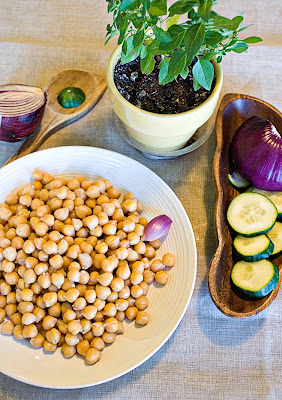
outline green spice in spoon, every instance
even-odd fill
[[[62,90],[59,94],[57,98],[60,105],[64,108],[74,108],[80,106],[85,100],[85,95],[83,91],[79,88],[75,87],[67,87]]]

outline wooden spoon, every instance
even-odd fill
[[[239,194],[229,183],[227,175],[229,172],[229,147],[233,136],[238,127],[247,119],[255,115],[268,119],[273,123],[279,132],[282,132],[282,114],[275,108],[266,102],[250,96],[239,94],[226,94],[223,99],[219,109],[215,125],[217,144],[214,157],[213,166],[213,170],[214,184],[217,197],[215,213],[215,227],[218,239],[218,247],[214,255],[209,268],[208,277],[208,286],[211,297],[218,309],[228,316],[233,317],[241,318],[253,316],[267,307],[275,298],[279,290],[282,278],[282,254],[272,261],[279,267],[280,276],[279,283],[271,293],[262,299],[256,300],[249,299],[236,291],[231,284],[230,275],[235,262],[237,261],[235,253],[233,249],[233,239],[234,239],[227,223],[226,215],[227,209],[232,199]]]
[[[105,77],[97,74],[92,74],[86,71],[72,69],[74,70],[65,70],[56,75],[53,79],[44,89],[47,93],[48,100],[40,129],[26,139],[16,152],[5,164],[5,165],[25,155],[35,151],[54,133],[68,124],[80,118],[90,111],[99,101],[107,88],[107,81]],[[57,96],[65,87],[79,87],[85,94],[85,100],[80,106],[73,108],[64,108],[58,103]]]

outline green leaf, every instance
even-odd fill
[[[166,22],[166,28],[167,30],[172,26],[178,23],[179,19],[179,17],[180,16],[176,15],[172,17],[169,17]]]
[[[186,65],[187,58],[187,54],[181,49],[177,49],[172,55],[169,64],[168,71],[168,75],[179,75],[182,71]]]
[[[212,0],[203,0],[205,1],[201,1],[198,7],[198,12],[199,16],[205,20],[206,22],[209,19],[212,6]]]
[[[240,42],[236,43],[231,49],[233,51],[237,53],[241,53],[246,51],[247,50],[249,46],[246,43]]]
[[[243,40],[243,42],[249,44],[261,42],[263,40],[260,37],[252,36],[250,37],[249,37]]]
[[[151,4],[150,0],[143,0],[143,6],[147,11],[149,9]]]
[[[193,77],[195,77],[195,79],[201,86],[207,90],[210,90],[214,75],[214,70],[213,66],[211,62],[206,60],[198,59],[197,63],[193,66],[192,73],[193,71]]]
[[[223,40],[224,40],[224,36],[219,33],[220,32],[214,31],[207,31],[205,35],[205,40],[204,38],[205,43],[212,46],[212,45],[216,45]]]
[[[232,30],[232,31],[237,29],[240,24],[243,20],[243,17],[239,16],[235,17],[231,20],[225,17],[219,15],[214,18],[214,24],[215,26],[220,28]]]
[[[168,57],[164,57],[166,58],[162,58],[162,59],[158,65],[158,69],[162,69],[163,68],[165,63],[166,63],[171,59]]]
[[[174,14],[181,15],[187,13],[188,13],[197,2],[198,1],[186,0],[180,0],[182,1],[178,1],[171,5],[171,6],[169,9],[169,13],[170,17],[176,15]]]
[[[211,50],[205,54],[203,58],[204,59],[209,61],[216,55],[216,51],[212,50]]]
[[[125,64],[136,59],[138,57],[143,46],[142,44],[136,47],[134,47],[133,43],[134,37],[133,35],[126,39],[127,45],[127,52],[125,53],[121,52],[121,64]]]
[[[149,13],[150,14],[154,16],[159,16],[166,15],[167,13],[167,0],[154,0],[151,2],[151,6],[148,11]]]
[[[143,42],[145,35],[144,30],[140,30],[142,31],[137,31],[135,35],[134,34],[133,45],[136,47],[143,43]]]
[[[172,39],[169,33],[169,32],[163,30],[163,29],[156,26],[154,30],[155,35],[157,40],[162,43],[168,43],[172,41]]]
[[[160,45],[160,49],[163,50],[167,50],[167,51],[176,49],[181,43],[183,39],[185,32],[184,28],[183,28],[179,25],[172,25],[168,30],[169,33],[172,39],[173,40],[169,43],[163,44],[162,42]]]
[[[122,47],[122,51],[125,55],[127,52],[127,43],[128,42],[124,41]]]
[[[181,78],[185,80],[187,77],[189,73],[189,71],[188,67],[185,67],[180,74],[181,77],[183,77]]]
[[[140,29],[142,27],[143,23],[144,22],[142,17],[139,17],[135,15],[131,15],[133,16],[129,16],[129,18],[132,22],[134,26],[136,29]]]
[[[160,85],[164,85],[174,80],[175,78],[176,77],[172,75],[168,75],[168,69],[170,60],[167,61],[169,62],[164,63],[162,67],[159,72],[159,83]]]
[[[164,50],[160,49],[160,42],[156,39],[154,39],[150,45],[148,47],[148,52],[153,54],[156,55],[165,55],[167,54],[167,50]]]
[[[149,53],[145,56],[145,57],[141,59],[140,64],[141,72],[144,74],[148,75],[153,71],[155,63],[154,55]]]
[[[141,59],[144,58],[148,53],[148,49],[147,51],[148,46],[143,46],[141,51],[140,54]]]
[[[221,63],[222,59],[222,56],[218,56],[216,59],[217,64],[218,63]]]
[[[198,91],[199,90],[201,86],[197,80],[195,78],[193,74],[193,89],[194,91]]]
[[[136,8],[137,4],[137,0],[122,0],[122,1],[119,8],[120,11],[125,11],[134,10]]]
[[[205,34],[205,27],[204,23],[200,23],[202,24],[195,24],[188,28],[184,37],[184,43],[189,62],[190,63],[200,48],[204,40]]]

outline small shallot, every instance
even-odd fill
[[[145,228],[144,237],[146,241],[153,241],[161,238],[167,234],[169,230],[172,223],[172,221],[168,216],[164,215],[159,215],[151,220],[146,226]]]

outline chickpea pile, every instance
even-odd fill
[[[123,320],[134,321],[140,325],[147,325],[149,317],[145,310],[148,305],[147,293],[150,285],[154,280],[162,285],[167,283],[168,273],[165,269],[174,265],[174,256],[169,253],[164,255],[161,260],[152,260],[161,244],[160,239],[149,243],[142,240],[147,220],[139,215],[143,209],[142,204],[130,193],[125,194],[122,200],[120,191],[107,179],[94,182],[83,177],[79,177],[68,179],[55,177],[46,172],[35,170],[32,175],[35,181],[6,196],[5,203],[0,205],[0,314],[1,334],[12,335],[18,339],[26,339],[35,347],[43,347],[46,352],[54,352],[59,346],[67,359],[78,353],[83,356],[88,364],[95,364],[101,357],[101,352],[106,345],[114,342],[117,335],[124,332]]]

